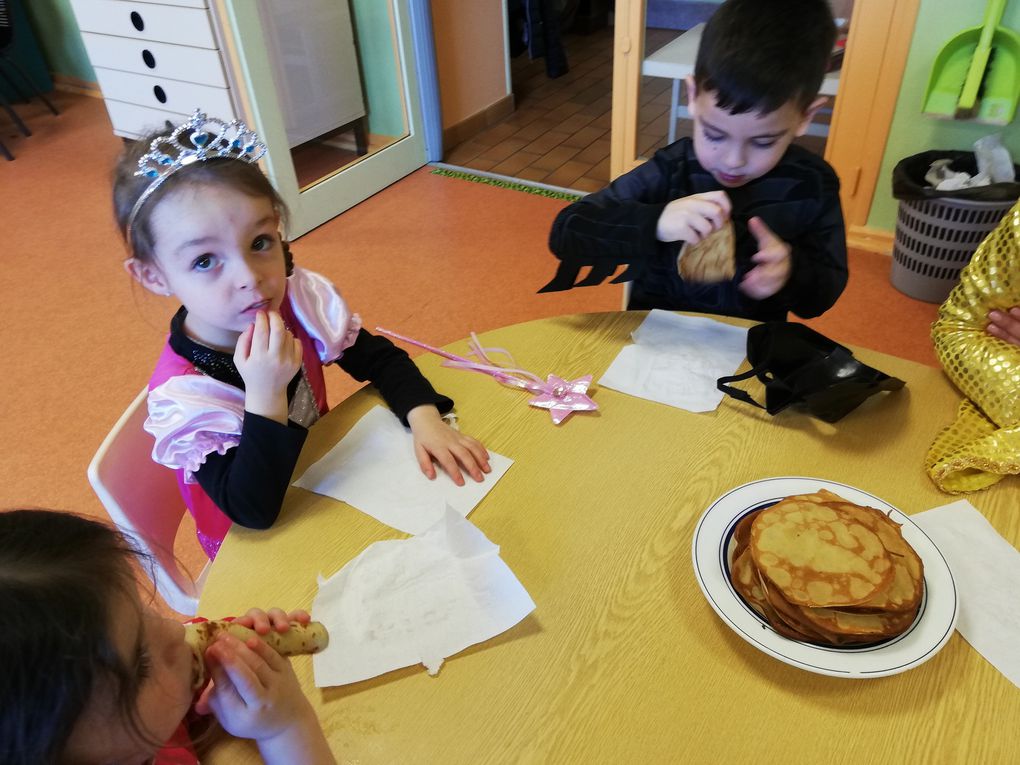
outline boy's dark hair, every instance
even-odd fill
[[[282,222],[286,223],[288,212],[285,202],[257,165],[234,159],[223,158],[195,162],[175,172],[162,183],[143,204],[132,222],[128,246],[132,256],[143,262],[151,262],[155,242],[151,225],[151,215],[161,200],[176,189],[192,186],[206,185],[227,187],[256,198],[269,199]],[[127,240],[127,224],[133,206],[152,181],[149,177],[135,175],[139,159],[150,150],[150,145],[154,139],[169,136],[174,127],[168,124],[166,128],[155,131],[128,145],[121,154],[114,169],[113,188],[114,215],[121,234]]]
[[[716,11],[707,23],[702,35],[695,63],[694,79],[699,91],[713,93],[720,108],[736,114],[750,112],[769,114],[789,102],[806,111],[817,95],[824,78],[837,33],[828,0],[727,0]]]
[[[102,683],[111,689],[125,720],[138,729],[136,703],[139,682],[133,668],[125,665],[111,639],[112,610],[118,598],[136,591],[131,563],[139,555],[117,531],[95,520],[49,510],[13,510],[0,513],[0,611],[4,616],[4,670],[0,674],[0,762],[9,765],[43,765],[60,762],[73,728]]]

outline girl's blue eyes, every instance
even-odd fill
[[[208,270],[212,264],[212,257],[209,255],[202,255],[195,259],[192,265],[193,269],[201,271]]]

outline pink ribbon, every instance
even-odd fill
[[[416,346],[447,359],[442,365],[490,375],[505,386],[523,389],[535,394],[528,402],[532,406],[549,409],[554,424],[560,425],[574,411],[595,411],[599,406],[586,394],[592,381],[592,374],[568,381],[550,373],[545,381],[529,371],[517,368],[513,357],[507,350],[500,348],[483,348],[476,335],[472,331],[469,342],[469,354],[478,360],[462,357],[377,326],[376,331],[396,339]],[[505,356],[511,367],[501,366],[488,357],[490,353]]]

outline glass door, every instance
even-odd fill
[[[219,7],[224,35],[233,58],[234,83],[245,118],[268,145],[266,172],[291,209],[289,237],[296,238],[425,164],[426,160],[414,36],[432,33],[411,22],[412,4],[428,0],[257,0],[221,0]]]

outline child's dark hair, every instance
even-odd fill
[[[805,111],[815,99],[821,87],[836,37],[836,26],[827,0],[727,0],[716,11],[707,23],[702,35],[695,63],[694,79],[699,91],[713,93],[719,107],[735,114],[750,112],[768,114],[791,102]]]
[[[285,226],[288,212],[285,202],[257,165],[234,159],[212,159],[194,162],[168,176],[143,204],[136,214],[128,233],[129,216],[137,200],[153,181],[150,177],[136,175],[139,159],[149,151],[151,142],[155,139],[168,136],[174,129],[169,124],[166,128],[153,132],[127,146],[118,161],[114,171],[114,212],[118,227],[127,244],[132,256],[143,262],[150,262],[153,256],[154,240],[151,223],[151,214],[161,200],[176,189],[203,185],[227,187],[256,198],[268,198]]]
[[[112,528],[94,520],[49,510],[13,510],[0,513],[0,611],[4,616],[4,671],[0,673],[0,762],[9,765],[43,765],[60,762],[71,733],[98,688],[111,688],[125,720],[137,728],[138,681],[134,668],[126,665],[111,640],[114,603],[136,590],[132,562],[139,554]]]

